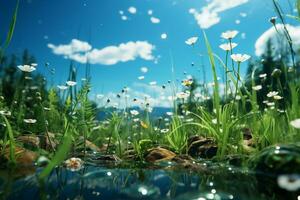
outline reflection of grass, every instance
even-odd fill
[[[133,108],[128,107],[130,101],[126,88],[118,95],[119,101],[125,101],[125,109],[120,108],[107,110],[109,117],[104,121],[96,122],[97,107],[88,97],[91,87],[90,81],[92,77],[86,76],[79,88],[75,67],[71,63],[68,80],[78,85],[65,85],[59,89],[55,87],[46,90],[42,81],[30,80],[36,76],[30,76],[30,72],[25,72],[20,75],[14,74],[15,88],[12,102],[7,101],[5,94],[0,100],[0,111],[11,111],[11,116],[3,115],[1,121],[7,127],[0,127],[8,133],[0,136],[2,152],[9,146],[11,162],[15,162],[14,146],[23,145],[15,142],[15,137],[27,133],[46,136],[51,148],[44,153],[53,159],[39,176],[43,179],[48,176],[53,169],[60,164],[71,154],[83,152],[84,157],[88,149],[87,140],[103,148],[104,154],[115,154],[122,158],[126,156],[127,150],[133,150],[139,159],[143,161],[144,155],[149,148],[159,146],[165,146],[179,154],[186,154],[188,150],[188,137],[197,135],[205,137],[211,137],[216,142],[218,147],[217,158],[222,159],[228,155],[235,154],[243,155],[253,153],[273,144],[300,141],[299,131],[289,125],[290,121],[300,117],[299,86],[299,79],[295,78],[297,74],[297,68],[288,73],[288,62],[280,61],[280,73],[275,76],[270,73],[262,82],[259,77],[260,68],[255,66],[247,80],[241,80],[240,73],[241,61],[237,61],[237,71],[234,66],[234,59],[228,60],[233,54],[232,49],[227,51],[225,64],[218,55],[214,54],[207,37],[204,32],[204,39],[213,76],[213,85],[212,92],[210,96],[205,83],[199,88],[196,80],[185,80],[182,93],[177,93],[178,89],[175,83],[175,76],[171,82],[172,102],[174,106],[174,113],[169,113],[169,117],[162,116],[158,119],[151,119],[150,114],[152,109],[146,97],[142,103],[140,111],[130,112]],[[221,84],[218,78],[217,70],[218,66],[225,71],[225,87],[224,96],[220,93]],[[250,129],[254,145],[250,148],[244,147],[244,129]],[[8,36],[7,45],[11,39],[16,20],[16,9]],[[284,97],[282,101],[265,95],[274,90],[278,91],[278,97]],[[55,139],[59,141],[58,148],[54,148],[55,141],[50,138],[50,133],[55,133]],[[262,92],[255,89],[259,83],[262,87]],[[106,100],[106,107],[112,104],[111,100]],[[172,76],[174,76],[174,66],[172,66]],[[2,84],[1,96],[5,88]],[[31,89],[38,84],[37,90]],[[232,37],[229,42],[232,48]],[[268,101],[265,105],[261,100]],[[269,62],[269,68],[274,67]],[[284,37],[289,37],[287,32]],[[198,90],[200,95],[195,95]]]

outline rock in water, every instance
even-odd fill
[[[98,146],[88,140],[86,140],[86,147],[91,150],[96,152],[100,152],[101,150]]]
[[[177,155],[175,153],[171,151],[160,147],[156,147],[156,148],[149,149],[145,157],[145,160],[148,162],[157,162],[171,160]]]
[[[37,153],[34,152],[21,147],[15,147],[15,155],[16,161],[18,165],[23,165],[27,166],[29,165],[33,165],[33,164],[37,158],[38,157]],[[4,152],[4,157],[7,159],[5,160],[10,160],[10,148],[8,147],[7,146]]]
[[[206,170],[202,165],[198,165],[193,158],[188,155],[177,155],[171,160],[176,163],[178,164],[172,168],[176,169],[180,169],[179,168],[198,171],[205,172]]]
[[[25,147],[35,148],[39,148],[40,146],[40,138],[34,135],[23,135],[21,136],[20,136],[16,139],[17,141],[22,143]]]
[[[193,136],[188,139],[188,154],[193,157],[210,158],[214,157],[217,153],[217,151],[218,149],[216,144],[212,138],[205,138],[198,136]]]

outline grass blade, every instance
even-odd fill
[[[203,32],[205,41],[210,61],[213,74],[214,82],[214,92],[213,90],[214,98],[214,107],[216,110],[218,124],[220,119],[219,120],[220,105],[219,88],[218,80],[217,76],[216,67],[214,59],[214,55],[212,51],[211,46],[206,35],[204,31]]]
[[[48,165],[43,170],[39,176],[39,179],[42,180],[46,178],[56,166],[60,164],[66,157],[67,156],[69,151],[71,147],[72,142],[72,138],[71,135],[67,134],[66,134],[64,138],[64,140],[62,144],[56,153],[54,157]]]
[[[6,49],[10,43],[13,36],[14,31],[17,19],[18,10],[19,6],[19,0],[17,2],[17,3],[13,16],[11,21],[9,30],[5,41],[3,49]]]
[[[15,144],[13,131],[11,126],[7,118],[3,115],[3,119],[4,119],[6,125],[9,138],[9,142],[10,146],[9,144],[10,152],[10,160],[12,163],[16,163],[15,154]]]

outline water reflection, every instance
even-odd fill
[[[139,199],[168,199],[185,200],[189,199],[194,200],[217,199],[266,199],[265,194],[261,194],[257,185],[256,179],[254,175],[243,170],[232,167],[211,167],[209,173],[186,171],[155,169],[129,169],[111,168],[88,165],[79,171],[75,172],[61,167],[54,170],[49,178],[43,183],[38,182],[37,175],[41,170],[41,168],[36,169],[37,173],[26,176],[26,178],[19,178],[13,179],[9,173],[15,173],[12,169],[6,176],[1,173],[0,190],[0,195],[2,199],[98,199],[122,200]]]

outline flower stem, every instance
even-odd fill
[[[236,88],[236,89],[234,97],[235,100],[237,95],[238,90],[238,86],[240,78],[240,64],[242,63],[238,62],[238,69],[236,77],[237,75]]]
[[[229,73],[227,65],[228,63],[228,57],[229,51],[226,51],[226,59],[225,64],[226,68],[225,71],[225,93],[224,91],[225,97],[225,101],[227,98],[228,84],[228,71]]]

